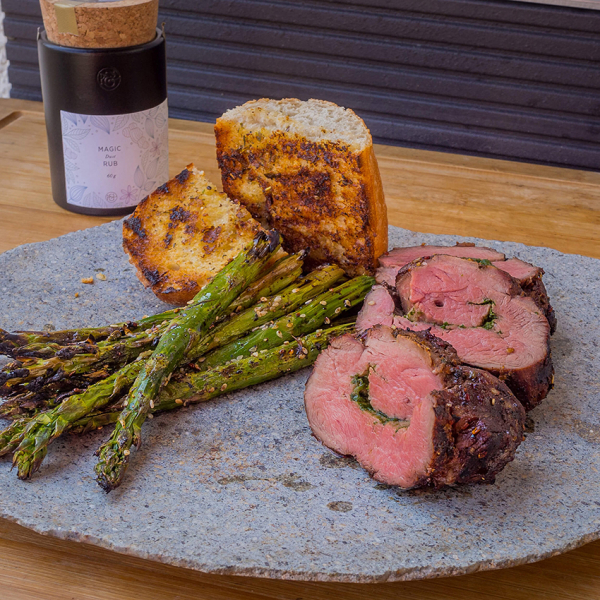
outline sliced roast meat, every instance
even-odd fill
[[[455,350],[427,332],[417,333],[376,326],[363,335],[346,335],[333,341],[317,360],[305,391],[305,408],[313,433],[324,445],[341,454],[353,456],[378,481],[406,488],[428,485],[436,487],[461,483],[491,483],[504,466],[513,459],[524,432],[525,411],[506,385],[486,371],[460,365]]]
[[[490,248],[476,246],[471,243],[462,243],[454,246],[432,246],[426,245],[393,249],[379,259],[381,267],[377,270],[376,277],[377,282],[394,286],[397,275],[400,269],[410,262],[419,258],[427,258],[437,254],[443,254],[465,258],[471,258],[490,261],[498,268],[507,272],[518,281],[525,293],[533,298],[533,299],[543,311],[551,326],[551,334],[556,330],[556,318],[552,308],[544,285],[542,281],[543,269],[516,258],[505,259],[505,255]]]
[[[436,255],[430,258],[413,261],[399,272],[395,291],[383,285],[375,286],[366,298],[357,320],[357,330],[362,331],[379,323],[417,331],[427,330],[454,346],[462,362],[488,370],[505,382],[528,411],[533,408],[547,395],[552,386],[553,374],[549,342],[550,326],[536,303],[522,291],[514,278],[490,264],[446,255]]]
[[[525,293],[532,298],[543,311],[550,325],[552,335],[555,332],[557,323],[554,311],[550,304],[549,299],[542,277],[544,273],[543,269],[517,258],[511,258],[504,261],[493,261],[492,264],[498,268],[508,273],[517,280],[519,284]]]
[[[475,244],[469,243],[459,243],[454,246],[439,246],[427,245],[399,248],[394,248],[379,258],[380,267],[377,272],[376,277],[378,283],[386,283],[389,285],[395,285],[395,279],[398,272],[402,267],[416,259],[426,257],[432,256],[436,254],[444,254],[466,258],[472,258],[493,261],[504,261],[505,255],[491,248],[475,246]]]

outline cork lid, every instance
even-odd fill
[[[118,48],[139,45],[148,42],[155,38],[158,14],[158,0],[40,0],[45,29],[49,40],[58,45],[80,48]]]

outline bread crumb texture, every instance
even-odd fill
[[[330,262],[339,264],[351,275],[372,273],[377,265],[377,257],[387,250],[387,218],[378,166],[373,152],[371,135],[364,122],[352,111],[326,101],[287,99],[279,101],[264,99],[250,102],[229,111],[219,118],[215,127],[218,163],[221,170],[223,188],[229,197],[240,201],[264,226],[277,229],[283,235],[284,247],[289,252],[309,249],[309,266]]]
[[[124,249],[137,270],[138,276],[144,285],[151,288],[158,298],[171,304],[184,305],[189,301],[229,262],[250,245],[261,227],[245,208],[222,193],[191,164],[178,175],[159,188],[139,204],[132,216],[125,220],[123,226],[123,239]]]

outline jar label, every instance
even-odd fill
[[[168,180],[168,109],[166,100],[161,104],[149,110],[121,115],[85,115],[61,111],[61,118],[67,199],[68,203],[77,206],[106,209],[133,207],[151,192]]]

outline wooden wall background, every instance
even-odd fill
[[[277,97],[324,98],[354,109],[369,125],[377,142],[411,147],[528,161],[586,169],[600,169],[600,11],[497,0],[161,0],[160,19],[165,22],[168,43],[170,116],[210,122],[227,109],[250,99],[264,96]],[[3,0],[13,98],[41,100],[35,36],[41,21],[39,0]]]

